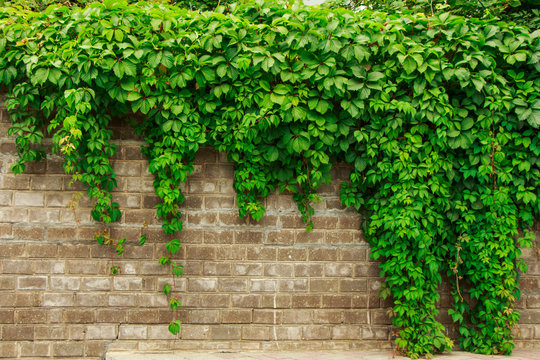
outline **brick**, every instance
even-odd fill
[[[340,249],[339,254],[339,260],[344,261],[354,261],[356,262],[360,261],[362,262],[367,260],[367,253],[366,249]]]
[[[352,303],[352,297],[348,295],[323,295],[322,298],[322,306],[325,308],[350,308]]]
[[[44,236],[44,231],[42,227],[20,226],[14,226],[13,229],[13,235],[15,239],[22,240],[43,240]]]
[[[202,180],[196,179],[190,179],[188,183],[189,193],[192,194],[213,194],[217,192],[218,187],[218,183],[215,181],[208,180],[206,179]]]
[[[204,275],[213,276],[230,276],[231,274],[231,264],[229,263],[215,262],[205,262],[203,266],[203,273]]]
[[[324,240],[325,234],[323,230],[312,230],[314,231],[308,233],[304,230],[299,230],[297,231],[296,232],[296,243],[299,244],[320,244],[324,243]]]
[[[137,297],[132,294],[110,294],[108,300],[109,307],[110,306],[128,307],[132,307],[138,305],[137,301]],[[100,294],[95,294],[98,295]]]
[[[94,311],[90,310],[65,310],[64,313],[64,318],[65,322],[72,324],[73,323],[91,323],[95,322],[95,315]]]
[[[219,291],[224,292],[246,292],[248,289],[248,281],[243,279],[227,278],[223,279],[219,279],[218,284]]]
[[[42,208],[32,209],[32,208],[28,210],[28,218],[29,222],[34,223],[34,222],[39,223],[47,223],[52,224],[60,222],[60,209],[54,209]]]
[[[279,294],[273,293],[275,294],[263,294],[261,300],[261,308],[275,308],[273,309],[282,308],[291,308],[292,303],[290,294]]]
[[[242,339],[245,340],[270,340],[270,329],[267,327],[254,326],[250,325],[251,326],[243,326],[242,329]]]
[[[146,339],[147,337],[147,328],[146,326],[138,325],[120,325],[119,327],[119,331],[118,338],[121,339],[126,339],[135,340]]]
[[[48,311],[40,309],[26,309],[24,310],[15,310],[15,323],[23,324],[27,324],[46,323],[47,319]]]
[[[49,275],[54,274],[61,274],[65,273],[65,262],[60,259],[52,260],[37,259],[32,261],[34,268],[34,272],[37,274],[45,274]]]
[[[344,323],[347,324],[367,324],[368,322],[368,312],[366,311],[353,310],[351,311],[344,311],[343,314]]]
[[[86,258],[90,256],[90,248],[88,245],[74,244],[60,244],[58,248],[58,256],[62,258]]]
[[[340,325],[342,326],[336,326],[332,327],[332,339],[341,340],[357,340],[361,339],[361,330],[360,326]]]
[[[177,339],[177,336],[172,334],[168,331],[168,326],[166,325],[158,325],[156,326],[148,326],[148,339],[159,340],[173,340]],[[182,328],[185,326],[183,324]],[[183,329],[181,329],[181,333],[182,331]]]
[[[380,275],[380,270],[377,263],[370,263],[366,264],[361,264],[355,265],[354,270],[354,276],[357,277],[379,277]]]
[[[308,280],[306,279],[289,279],[285,280],[279,280],[279,291],[282,292],[306,292],[308,289]]]
[[[369,326],[371,327],[362,327],[361,330],[361,339],[370,340],[368,339],[381,340],[387,340],[389,335],[389,331],[388,327],[375,327]]]
[[[263,268],[262,264],[256,263],[236,263],[233,267],[233,275],[238,276],[261,276],[263,273]]]
[[[337,249],[325,248],[321,248],[317,249],[310,249],[309,253],[308,258],[311,261],[337,261],[338,257],[338,251]]]
[[[260,301],[260,296],[255,294],[233,294],[231,297],[231,302],[233,307],[240,308],[254,308],[259,307]]]
[[[205,278],[201,279],[188,279],[188,290],[191,292],[212,292],[217,291],[217,279],[213,278]]]
[[[305,261],[307,258],[307,250],[305,249],[282,248],[281,248],[279,249],[278,250],[278,260],[281,261]]]
[[[210,328],[210,338],[213,340],[240,340],[241,336],[241,327],[237,326],[215,326]]]
[[[191,310],[189,313],[189,322],[193,324],[220,324],[220,310],[213,310],[209,309],[207,310]]]
[[[185,340],[207,340],[210,335],[210,326],[206,325],[194,325],[186,324],[182,326],[182,332],[181,337]]]
[[[24,293],[25,292],[18,292],[16,293],[15,302],[15,307],[32,307],[41,306],[41,296],[40,292],[32,291]]]
[[[1,180],[1,184],[3,189],[18,190],[30,190],[30,176],[24,175],[19,175],[15,176],[11,175],[7,175],[3,174]]]
[[[188,259],[193,260],[212,260],[216,259],[216,249],[215,247],[207,246],[189,246],[186,250],[186,255]]]
[[[333,263],[329,264],[325,264],[325,275],[329,277],[347,277],[352,276],[352,265],[350,264]]]
[[[326,234],[326,243],[331,244],[349,244],[353,242],[353,234],[354,233],[341,230],[337,231],[328,231]]]
[[[12,201],[13,193],[10,191],[0,191],[0,206],[10,206],[12,205]]]
[[[282,321],[282,312],[279,310],[272,310],[256,309],[254,310],[253,311],[253,323],[266,324],[280,324]]]
[[[34,326],[14,325],[4,325],[2,331],[2,341],[7,341],[14,340],[18,341],[27,340],[34,340]]]
[[[0,224],[0,239],[11,238],[12,238],[13,230],[13,225],[9,223],[4,223]]]
[[[88,275],[107,274],[108,272],[108,265],[106,261],[90,260],[67,260],[68,274],[84,274]]]
[[[242,323],[247,324],[251,323],[252,319],[252,311],[250,310],[223,310],[222,313],[222,323],[226,324],[229,323]]]
[[[337,324],[342,323],[343,311],[339,310],[313,310],[312,315],[313,323],[318,324]]]
[[[32,261],[28,260],[2,260],[2,269],[4,274],[32,274],[33,272]]]
[[[252,260],[276,260],[277,258],[277,249],[258,247],[247,248],[247,259]]]
[[[36,257],[47,258],[51,258],[56,257],[58,252],[58,248],[57,244],[45,244],[27,243],[25,250],[25,256],[31,258]]]
[[[262,232],[256,231],[251,231],[245,230],[241,232],[236,232],[235,237],[235,243],[240,244],[259,244],[263,243],[264,239],[264,236]]]
[[[279,231],[273,232],[268,232],[266,244],[281,245],[290,245],[294,244],[295,240],[295,232],[290,230],[283,230]]]
[[[0,276],[0,290],[10,290],[15,289],[15,283],[16,277],[12,276]]]
[[[53,355],[59,357],[64,357],[83,356],[84,352],[84,342],[69,341],[71,342],[57,342],[53,343]]]
[[[122,323],[126,322],[127,316],[128,311],[121,309],[98,309],[96,312],[96,321],[99,323]]]
[[[0,309],[0,324],[13,324],[14,322],[14,313],[12,309],[8,310]]]
[[[31,190],[41,190],[52,191],[57,190],[55,191],[63,190],[63,186],[64,176],[52,176],[49,175],[45,176],[35,176],[31,178]]]
[[[43,293],[43,306],[49,306],[53,307],[62,306],[74,306],[74,294],[70,293]]]
[[[264,267],[264,272],[265,276],[278,277],[292,277],[293,273],[293,265],[291,264],[286,264],[280,263],[278,264],[265,264]]]
[[[29,343],[19,343],[20,349],[20,355],[23,357],[48,357],[50,349],[50,344],[46,342],[33,342]]]
[[[207,177],[212,178],[222,178],[229,179],[234,177],[234,170],[232,165],[220,163],[216,165],[212,164],[206,164],[205,167],[205,172]]]
[[[2,219],[2,222],[7,223],[20,223],[26,221],[28,217],[28,210],[25,208],[9,208],[5,207],[7,208],[0,208],[0,219]]]
[[[66,227],[66,226],[57,227],[53,226],[49,226],[47,230],[47,239],[50,240],[75,240],[77,237],[78,230],[76,227],[70,226]]]
[[[271,340],[301,340],[302,338],[302,327],[298,326],[280,326],[278,331],[272,331],[270,332]]]
[[[293,294],[292,297],[292,304],[293,308],[317,308],[321,306],[321,297],[320,295],[310,294],[303,294],[301,295],[297,294]]]
[[[66,338],[66,326],[43,325],[45,326],[36,326],[35,330],[35,334],[36,340],[61,340]]]
[[[23,192],[14,192],[14,206],[38,207],[44,207],[44,193],[30,192],[29,193]]]
[[[217,220],[217,213],[205,212],[191,212],[188,214],[187,223],[188,223],[192,225],[212,225],[216,224]]]
[[[366,280],[354,279],[341,279],[340,282],[340,290],[343,292],[354,292],[367,291],[367,282]]]
[[[312,325],[308,326],[304,326],[303,329],[304,339],[309,340],[327,340],[331,339],[331,327],[327,326],[323,326]]]
[[[307,263],[309,264],[295,264],[294,267],[294,275],[297,277],[321,277],[323,274],[323,266],[324,265],[315,263],[316,264]]]
[[[204,233],[204,242],[208,244],[233,244],[234,232],[225,230],[221,231],[217,231],[205,230]],[[200,233],[200,231],[196,232]]]
[[[137,162],[133,161],[114,161],[112,165],[113,165],[114,172],[119,176],[136,177],[141,176],[141,164]]]
[[[114,290],[125,291],[131,291],[142,290],[142,286],[143,280],[142,278],[122,277],[115,277],[113,283]]]
[[[86,327],[86,339],[90,340],[107,339],[116,339],[117,334],[116,333],[116,326],[112,325],[90,325]]]
[[[114,200],[118,203],[120,208],[128,208],[133,209],[140,208],[141,206],[141,196],[138,194],[117,194],[119,195],[115,195]],[[152,208],[153,206],[149,207]]]
[[[228,307],[229,305],[229,295],[223,294],[203,294],[201,295],[200,296],[200,306],[204,308],[221,308]]]
[[[277,283],[275,280],[263,279],[253,279],[252,281],[251,279],[250,290],[252,292],[275,292],[277,289]]]
[[[82,278],[81,281],[81,290],[102,291],[106,291],[111,289],[111,278],[103,277],[89,277],[87,278]]]
[[[204,207],[207,209],[233,209],[235,205],[235,201],[234,197],[230,196],[205,196],[204,201]]]
[[[8,243],[6,244],[0,244],[0,258],[12,258],[21,257],[24,253],[25,248],[25,244],[23,243]],[[9,264],[9,260],[5,260],[8,261],[3,263],[5,264]]]
[[[17,347],[17,343],[13,342],[2,341],[1,343],[0,341],[0,357],[14,358],[17,357],[17,353],[18,351]]]

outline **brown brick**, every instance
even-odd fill
[[[11,206],[12,204],[13,192],[9,191],[0,191],[0,206]]]
[[[53,355],[59,357],[64,357],[83,356],[84,352],[84,342],[79,342],[72,341],[70,342],[57,342],[53,343]]]
[[[261,308],[291,308],[292,303],[290,294],[277,294],[266,294],[262,295],[261,302]]]
[[[251,316],[253,311],[249,310],[223,310],[222,313],[222,323],[242,323],[247,324],[251,323],[252,320]]]
[[[220,324],[220,310],[208,309],[203,310],[197,309],[195,310],[189,310],[189,323],[194,324]]]
[[[77,228],[72,226],[68,227],[54,227],[50,226],[47,230],[47,239],[52,240],[75,240],[77,237],[78,230]]]
[[[242,339],[245,340],[270,340],[270,330],[268,327],[254,326],[250,326],[243,326],[242,329]]]
[[[292,304],[293,308],[317,308],[321,306],[321,297],[320,295],[308,294],[301,294],[303,295],[297,294],[299,295],[296,294],[292,295]]]
[[[44,244],[28,243],[26,246],[25,253],[26,257],[33,258],[37,257],[48,258],[56,257],[58,252],[58,244]]]
[[[280,248],[278,251],[278,260],[281,261],[305,261],[307,258],[307,250],[305,249],[287,248]]]
[[[280,263],[278,264],[265,264],[264,269],[264,273],[266,276],[277,277],[292,277],[293,273],[293,265],[291,264],[286,264]]]
[[[247,259],[252,260],[276,260],[277,256],[277,249],[267,248],[257,247],[253,247],[255,248],[248,248],[247,251]]]
[[[340,326],[334,326],[332,329],[332,339],[343,340],[359,340],[361,337],[361,327],[359,326],[342,325]]]
[[[58,255],[62,258],[85,258],[89,257],[90,253],[90,248],[88,245],[74,244],[60,244],[58,248],[59,252]]]
[[[301,216],[298,216],[296,212],[292,215],[283,215],[279,217],[279,219],[284,229],[293,229],[304,228],[304,229],[296,233],[297,237],[301,233],[308,233],[304,230],[305,228],[305,223],[301,220]],[[292,199],[285,205],[282,200],[284,198],[281,196],[279,196],[277,201],[275,201],[279,203],[276,208],[284,210],[287,209],[296,210],[297,206]],[[271,199],[268,200],[271,201]]]
[[[233,213],[228,213],[220,212],[219,215],[219,223],[227,226],[238,225],[244,225],[247,223],[247,219],[244,219],[240,218],[237,212]]]
[[[142,290],[143,279],[141,278],[127,277],[115,277],[113,281],[113,286],[114,290],[123,291],[135,291]]]
[[[22,342],[20,345],[20,355],[23,357],[42,357],[40,356],[47,357],[49,354],[49,350],[50,344],[46,342],[33,342],[29,343]]]
[[[0,309],[0,324],[10,324],[14,323],[14,314],[13,310],[9,309],[11,310]]]
[[[18,292],[16,293],[15,302],[15,307],[35,307],[40,306],[42,305],[41,296],[40,292],[32,291],[30,292]]]
[[[224,308],[229,306],[229,295],[223,294],[202,294],[204,295],[200,295],[200,306],[204,308]]]
[[[208,209],[233,209],[235,204],[235,200],[234,197],[230,196],[205,196],[204,203],[205,208]]]
[[[28,210],[28,218],[29,222],[46,223],[54,224],[60,222],[60,209],[56,209],[40,208],[32,209],[32,208]]]
[[[203,270],[203,274],[209,276],[230,276],[231,274],[231,264],[229,263],[215,262],[204,262]]]
[[[5,238],[11,238],[13,233],[13,225],[9,223],[4,223],[0,224],[0,239]]]
[[[33,272],[32,261],[28,260],[2,260],[2,269],[4,274],[32,274]]]
[[[223,278],[225,279],[219,279],[218,284],[219,291],[224,292],[246,292],[248,289],[248,281],[243,279],[227,278]]]
[[[282,321],[282,311],[278,310],[255,309],[254,311],[253,309],[253,323],[266,324],[280,324]]]
[[[47,276],[22,276],[17,279],[17,289],[22,290],[43,290],[47,289]]]
[[[326,234],[326,243],[331,244],[349,244],[353,242],[353,233],[347,231],[339,230],[337,231],[328,231]]]
[[[270,335],[272,340],[301,340],[302,338],[302,327],[298,326],[280,326],[278,331],[274,331],[276,332],[271,331]]]
[[[13,258],[20,257],[24,254],[25,244],[23,243],[15,243],[11,244],[7,243],[9,244],[0,244],[0,258]]]
[[[321,248],[317,249],[311,249],[309,252],[309,260],[312,261],[337,261],[338,257],[338,250],[336,249],[324,248]]]
[[[233,275],[238,276],[261,276],[263,273],[263,268],[262,264],[258,263],[236,263],[233,267]]]
[[[142,325],[130,325],[124,324],[119,326],[119,331],[118,338],[121,339],[135,339],[133,340],[142,339],[146,339],[147,337],[147,327]]]
[[[253,279],[252,281],[251,279],[250,290],[252,292],[275,292],[277,289],[277,284],[276,280],[264,279]]]
[[[86,277],[81,279],[81,290],[100,291],[107,291],[111,289],[111,283],[112,279],[107,277]]]
[[[366,280],[356,279],[341,279],[340,282],[340,290],[343,292],[357,292],[364,291],[364,293],[367,289],[367,282]]]
[[[234,170],[232,165],[220,163],[216,165],[212,164],[206,164],[205,167],[206,176],[210,178],[222,178],[229,179],[234,177]]]
[[[304,339],[309,340],[326,340],[331,339],[331,327],[327,326],[309,325],[311,326],[304,326],[303,330],[304,338]]]
[[[4,341],[6,339],[1,339],[3,340],[0,344],[0,357],[14,358],[17,357],[17,352],[18,352],[17,348],[17,344],[16,342],[12,342]]]
[[[325,308],[350,308],[352,303],[352,297],[349,295],[323,295],[322,298],[322,306]]]
[[[342,321],[346,324],[367,324],[368,320],[368,312],[366,311],[353,310],[351,311],[344,311],[343,314],[344,321]]]
[[[380,270],[377,263],[370,263],[366,264],[361,264],[355,265],[354,269],[354,273],[355,277],[379,277],[380,275]]]
[[[72,277],[61,276],[57,277],[50,277],[49,283],[52,290],[78,290],[80,289],[80,285],[81,279],[77,277]]]
[[[31,190],[44,190],[48,191],[59,190],[63,190],[63,184],[64,176],[52,176],[49,175],[45,176],[36,176],[32,177],[31,182]]]
[[[44,194],[36,192],[15,192],[13,202],[14,206],[37,207],[42,207],[44,204]]]
[[[232,244],[233,242],[234,232],[225,230],[219,231],[205,230],[204,233],[204,242],[208,244]]]
[[[279,280],[279,291],[282,292],[306,292],[308,289],[308,280],[306,279],[288,279],[284,280]]]
[[[41,227],[18,226],[14,227],[13,228],[13,235],[15,239],[22,240],[43,240],[44,236],[43,228]]]
[[[216,259],[216,248],[211,246],[188,246],[190,247],[186,247],[186,255],[188,259],[193,260],[212,260]]]
[[[42,326],[35,326],[35,336],[36,340],[60,340],[66,338],[66,326],[61,326],[46,325]]]
[[[2,334],[2,341],[17,340],[17,341],[26,340],[34,340],[34,326],[12,325],[7,325],[3,327]]]
[[[342,317],[343,319],[343,311],[339,310],[319,310],[319,309],[312,312],[313,323],[318,324],[338,324],[343,322]]]
[[[210,325],[197,325],[183,324],[182,327],[182,331],[181,338],[185,340],[208,340],[210,333]]]
[[[294,273],[296,277],[321,277],[323,274],[323,265],[321,264],[315,264],[310,263],[306,264],[295,264],[294,267]]]
[[[0,276],[0,290],[10,290],[15,289],[15,281],[16,277],[14,276]]]
[[[296,232],[296,243],[299,244],[319,244],[324,243],[324,239],[325,233],[323,230],[312,230],[314,231],[308,233],[304,230],[299,230],[297,231]]]
[[[2,182],[1,182],[3,189],[18,190],[29,190],[30,188],[30,176],[24,175],[19,175],[15,176],[11,175],[4,175],[6,174],[2,175]]]
[[[280,230],[282,231],[270,232],[268,234],[266,243],[276,245],[290,245],[294,244],[295,240],[295,235],[294,231],[290,230]]]
[[[27,309],[23,310],[15,310],[15,322],[21,324],[25,324],[46,323],[47,321],[48,311],[43,310],[39,309]]]
[[[90,325],[86,327],[86,340],[109,339],[115,339],[117,336],[116,330],[117,326],[115,325]]]
[[[260,296],[255,294],[233,294],[231,297],[232,306],[234,307],[241,308],[255,308],[259,306],[260,302]]]
[[[74,304],[74,294],[70,293],[44,293],[43,296],[43,305],[46,306],[50,306],[54,307],[59,306],[63,307],[66,306],[73,306]]]
[[[98,309],[96,312],[96,321],[100,323],[121,323],[126,322],[127,314],[128,310],[118,309]]]
[[[367,255],[366,249],[340,249],[339,254],[339,260],[344,261],[353,261],[357,262],[359,261],[363,262],[367,260],[367,258],[366,253]]]
[[[350,264],[332,263],[328,264],[325,264],[325,275],[328,277],[347,277],[352,276],[352,265]]]
[[[263,241],[264,237],[262,232],[256,231],[247,231],[245,230],[241,232],[236,232],[235,237],[235,243],[240,244],[261,244]]]
[[[339,289],[339,282],[333,279],[313,279],[309,280],[309,288],[311,292],[320,292],[333,293],[338,291]]]
[[[241,336],[241,327],[237,326],[214,326],[210,328],[210,338],[213,340],[240,340]]]
[[[212,225],[216,224],[217,220],[217,213],[205,212],[191,212],[188,214],[187,223],[188,223],[192,225]]]
[[[86,309],[84,310],[65,310],[64,312],[64,316],[65,322],[70,323],[91,323],[95,322],[95,312],[91,310]]]
[[[158,313],[154,310],[140,309],[142,310],[129,310],[127,315],[128,321],[126,322],[133,324],[143,323],[146,324],[159,323],[159,319],[156,315]]]
[[[213,278],[207,278],[199,279],[195,278],[195,279],[191,278],[193,279],[188,279],[188,290],[191,292],[212,292],[217,291],[217,279]]]
[[[137,162],[133,161],[114,161],[113,164],[113,168],[115,173],[120,176],[132,177],[136,177],[141,176],[141,164]]]

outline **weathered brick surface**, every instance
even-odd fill
[[[102,358],[105,349],[289,350],[346,349],[391,347],[392,330],[385,311],[392,304],[377,297],[380,285],[378,264],[369,260],[369,246],[364,240],[360,227],[361,217],[353,210],[343,208],[339,201],[339,182],[347,179],[348,167],[339,165],[333,171],[334,183],[321,189],[322,203],[317,205],[314,231],[307,233],[290,195],[273,194],[266,199],[267,213],[259,223],[238,218],[232,184],[233,169],[224,155],[209,149],[200,149],[193,171],[185,185],[184,230],[178,238],[184,243],[175,261],[184,265],[184,278],[176,281],[175,288],[183,305],[176,315],[183,323],[179,337],[168,334],[167,323],[173,318],[161,289],[170,279],[169,270],[156,262],[165,252],[165,242],[173,238],[162,233],[153,208],[157,204],[146,162],[140,152],[140,143],[121,123],[112,128],[117,136],[118,153],[113,163],[119,180],[114,195],[122,210],[122,219],[110,229],[112,237],[127,237],[128,245],[123,258],[111,257],[111,249],[99,246],[92,237],[103,228],[90,220],[90,202],[79,185],[68,187],[69,177],[63,175],[60,158],[54,156],[30,167],[25,174],[14,176],[8,168],[16,159],[13,139],[0,138],[0,357]],[[522,298],[518,303],[522,316],[518,346],[540,347],[539,252],[525,249],[524,256],[530,272],[522,278]],[[446,310],[450,305],[447,287],[441,286],[441,319],[448,321]],[[147,243],[140,248],[135,244],[144,222],[149,223]],[[7,134],[7,115],[0,116],[0,136]],[[79,190],[83,196],[74,209],[68,206]],[[121,268],[120,275],[112,276],[109,269],[113,262]]]

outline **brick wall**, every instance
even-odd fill
[[[225,155],[205,148],[199,152],[194,171],[184,188],[186,195],[184,218],[185,230],[179,235],[183,243],[178,259],[185,267],[185,276],[175,282],[183,304],[177,315],[183,323],[180,337],[170,335],[166,327],[172,315],[160,290],[169,279],[168,270],[157,263],[167,240],[154,216],[153,206],[157,200],[153,193],[152,179],[139,149],[141,144],[126,127],[118,123],[115,130],[119,151],[114,163],[119,185],[113,196],[122,208],[122,221],[111,228],[112,236],[127,236],[129,245],[122,258],[113,258],[123,273],[110,276],[111,257],[109,248],[97,245],[92,236],[102,228],[90,220],[88,199],[84,195],[75,211],[68,206],[73,194],[84,189],[68,187],[69,178],[63,175],[60,159],[54,156],[30,167],[23,175],[14,176],[8,169],[16,157],[13,140],[7,136],[8,120],[5,111],[0,111],[0,357],[44,357],[101,358],[107,349],[136,349],[147,350],[186,349],[253,350],[390,348],[392,332],[385,309],[392,304],[378,300],[379,281],[377,264],[369,260],[369,247],[359,230],[361,217],[354,211],[340,207],[338,186],[340,181],[347,178],[348,167],[335,166],[332,185],[321,188],[323,203],[316,205],[315,231],[306,233],[291,196],[274,194],[266,200],[267,213],[260,223],[251,223],[238,218],[232,183],[232,166],[227,164]],[[523,310],[518,347],[540,347],[540,264],[536,250],[524,250],[530,269],[522,279],[523,296],[518,306]],[[150,223],[148,241],[142,248],[134,244],[144,221]],[[442,296],[442,321],[449,322],[444,308],[449,306],[448,296]]]

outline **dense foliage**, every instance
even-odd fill
[[[109,193],[117,183],[110,161],[116,151],[108,125],[114,116],[128,119],[147,144],[143,147],[161,204],[155,208],[166,233],[181,231],[182,184],[193,169],[194,158],[201,145],[227,152],[235,170],[234,187],[237,192],[240,215],[260,219],[265,212],[262,199],[276,188],[292,192],[309,230],[318,187],[329,180],[329,170],[335,161],[346,161],[354,167],[348,183],[342,184],[342,203],[368,212],[365,235],[372,246],[372,258],[380,259],[384,285],[380,295],[393,297],[392,320],[400,329],[397,346],[412,357],[450,350],[452,343],[437,319],[441,275],[447,274],[453,283],[454,305],[450,315],[459,325],[461,349],[491,354],[512,353],[513,329],[520,317],[514,306],[519,296],[518,271],[526,271],[518,249],[531,243],[530,227],[538,216],[540,134],[540,32],[490,19],[481,21],[445,14],[432,17],[325,9],[288,8],[278,3],[257,1],[232,6],[230,14],[195,12],[161,4],[129,4],[108,0],[80,10],[63,6],[36,13],[12,9],[0,10],[0,83],[8,88],[7,104],[20,159],[12,168],[15,173],[24,172],[25,164],[46,157],[41,144],[44,136],[52,136],[53,151],[64,155],[64,169],[88,187],[88,194],[95,202],[94,219],[109,224],[122,215]],[[173,259],[181,244],[176,239],[167,243],[168,254],[159,260],[178,276],[183,269]],[[104,232],[96,237],[121,253],[126,239],[113,240]],[[175,310],[180,303],[168,284],[164,290]],[[178,332],[179,322],[174,321],[169,330]]]
[[[540,0],[330,0],[324,6],[334,6],[345,7],[354,10],[366,9],[391,13],[397,13],[408,12],[432,15],[448,12],[455,15],[480,18],[485,17],[497,17],[502,20],[528,26],[534,29],[538,29],[540,24]]]

